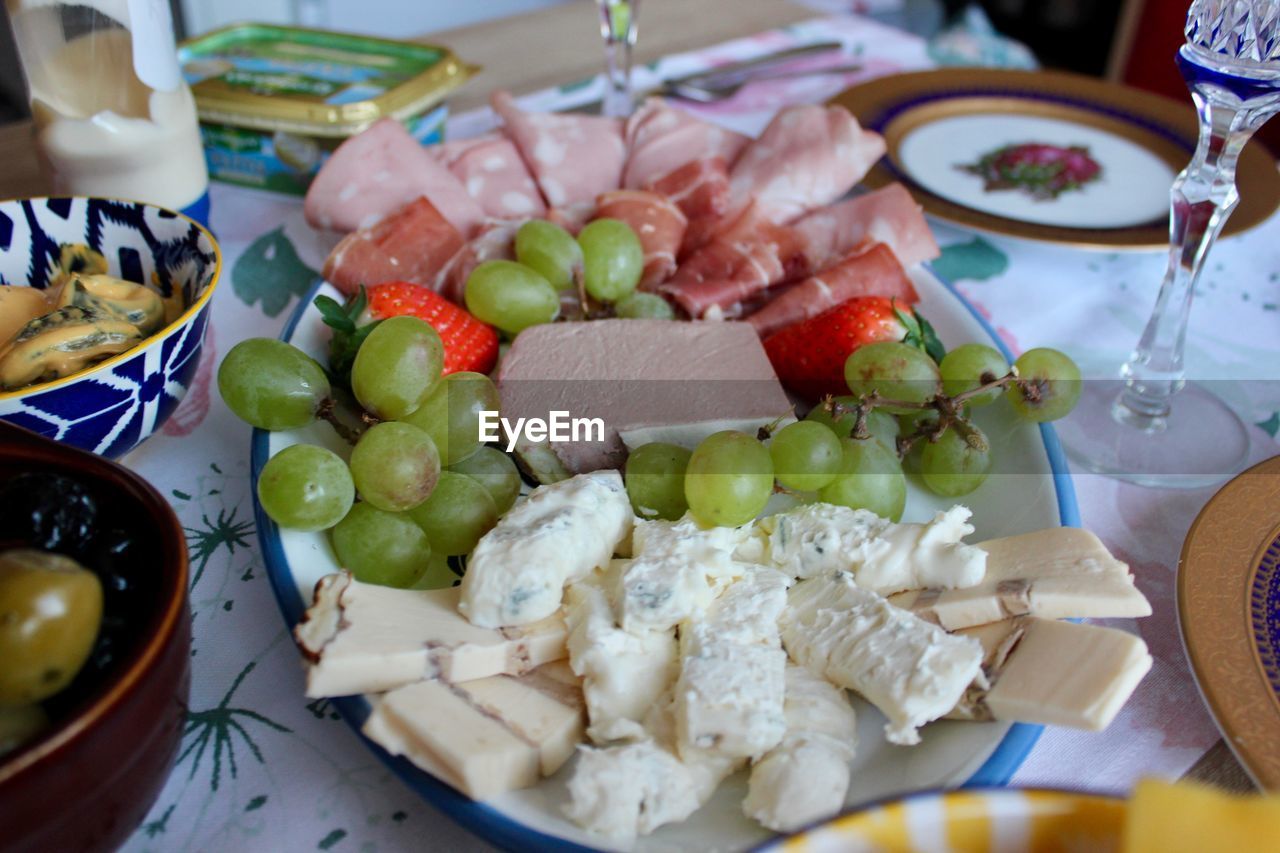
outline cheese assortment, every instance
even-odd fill
[[[848,690],[868,701],[886,717],[885,738],[895,744],[918,744],[920,728],[939,718],[1035,722],[1095,729],[1107,726],[1152,664],[1141,639],[1113,628],[1056,621],[1057,616],[1141,616],[1151,611],[1126,568],[1090,533],[1062,528],[969,545],[969,510],[958,505],[923,523],[894,523],[868,512],[820,503],[803,504],[735,528],[634,518],[618,472],[601,470],[537,488],[479,541],[460,588],[430,592],[363,585],[344,573],[323,578],[296,636],[309,661],[308,695],[379,694],[363,730],[371,739],[477,800],[534,784],[567,763],[565,815],[592,833],[620,846],[696,812],[730,774],[750,770],[743,814],[770,829],[784,832],[842,809],[858,738]]]

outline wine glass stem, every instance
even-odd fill
[[[601,16],[601,33],[604,40],[606,68],[606,89],[602,103],[602,114],[609,117],[629,118],[634,106],[631,84],[632,49],[637,37],[637,22],[638,0],[597,0]]]
[[[1176,179],[1171,191],[1170,250],[1167,270],[1151,316],[1131,358],[1121,371],[1127,382],[1115,408],[1116,418],[1148,430],[1162,430],[1171,399],[1184,385],[1183,354],[1190,310],[1195,287],[1206,256],[1239,198],[1235,184],[1236,165],[1243,145],[1274,110],[1254,110],[1219,100],[1213,91],[1193,87],[1192,94],[1201,121],[1197,148],[1190,163]]]

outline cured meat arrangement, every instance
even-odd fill
[[[627,120],[522,111],[507,92],[494,92],[490,103],[503,122],[500,133],[423,148],[397,123],[383,120],[342,145],[323,167],[306,198],[305,213],[312,226],[348,233],[325,264],[326,277],[345,292],[393,278],[425,285],[460,303],[468,273],[485,260],[510,258],[517,227],[530,218],[546,218],[575,233],[594,219],[623,220],[639,237],[645,260],[640,290],[661,295],[689,319],[746,319],[763,337],[857,296],[886,296],[910,305],[917,298],[904,269],[937,256],[938,250],[920,208],[900,184],[843,200],[884,152],[884,140],[841,107],[802,105],[781,110],[756,140],[722,128],[651,98]]]

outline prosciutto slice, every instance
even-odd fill
[[[587,223],[596,217],[596,204],[594,199],[556,208],[550,208],[545,218],[563,228],[570,233],[576,236]]]
[[[903,266],[909,267],[917,263],[936,258],[940,252],[920,207],[901,184],[894,183],[875,191],[846,200],[811,213],[792,225],[807,243],[806,253],[813,269],[820,269],[849,251],[866,238],[889,246]]]
[[[310,186],[304,201],[304,217],[314,227],[348,233],[369,227],[418,198],[426,196],[436,210],[462,235],[468,235],[485,218],[482,209],[453,174],[439,162],[397,121],[386,117],[342,143],[323,165]]]
[[[854,117],[844,108],[801,105],[780,110],[760,137],[748,144],[734,165],[730,174],[731,208],[737,210],[754,200],[758,215],[774,223],[785,223],[841,197],[853,187],[885,152],[885,142],[879,134],[861,128]]]
[[[568,114],[532,113],[518,109],[510,93],[499,90],[491,95],[490,104],[503,121],[505,133],[512,139],[533,175],[548,205],[552,207],[563,207],[580,202],[593,201],[600,194],[620,187],[626,151],[620,122],[616,119]]]
[[[468,242],[461,246],[437,277],[437,290],[448,299],[460,305],[465,305],[465,287],[467,279],[476,266],[490,260],[514,260],[514,241],[516,233],[525,220],[491,220],[482,225],[479,233]]]
[[[749,140],[747,136],[705,121],[685,111],[673,108],[661,98],[648,98],[626,122],[625,129],[627,156],[622,182],[624,189],[645,188],[691,162],[700,159],[719,157],[732,164]]]
[[[660,288],[694,319],[740,317],[744,304],[774,284],[805,276],[810,272],[803,239],[793,229],[758,219],[749,208],[732,226],[696,252],[681,265],[672,279]]]
[[[623,221],[636,232],[644,252],[644,268],[639,286],[641,290],[652,291],[676,271],[678,251],[687,225],[686,217],[677,206],[663,196],[656,193],[637,190],[617,190],[601,195],[598,200],[596,213],[598,218],[613,218]]]
[[[426,198],[420,197],[372,226],[347,235],[335,247],[324,264],[323,275],[329,282],[347,294],[355,293],[360,285],[370,285],[391,281],[404,281],[434,286],[440,272],[464,245],[463,235]]]
[[[879,296],[894,298],[909,305],[917,302],[919,297],[899,260],[887,245],[867,240],[857,246],[844,257],[776,297],[746,319],[763,338],[785,327],[813,317],[840,303],[856,297]]]
[[[506,219],[514,217],[542,217],[547,208],[514,143],[502,135],[490,134],[484,136],[447,142],[427,149],[435,159],[447,167],[481,208],[486,216],[493,219]]]
[[[728,163],[724,157],[715,156],[692,161],[649,184],[648,189],[667,197],[683,212],[689,222],[678,255],[683,258],[707,243],[722,224],[721,220],[728,211],[730,199]]]

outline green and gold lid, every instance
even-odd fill
[[[448,48],[359,35],[263,24],[241,24],[223,28],[181,43],[178,52],[184,75],[194,94],[201,120],[269,131],[283,130],[315,136],[347,138],[384,116],[404,121],[431,109],[479,69],[461,62]]]

